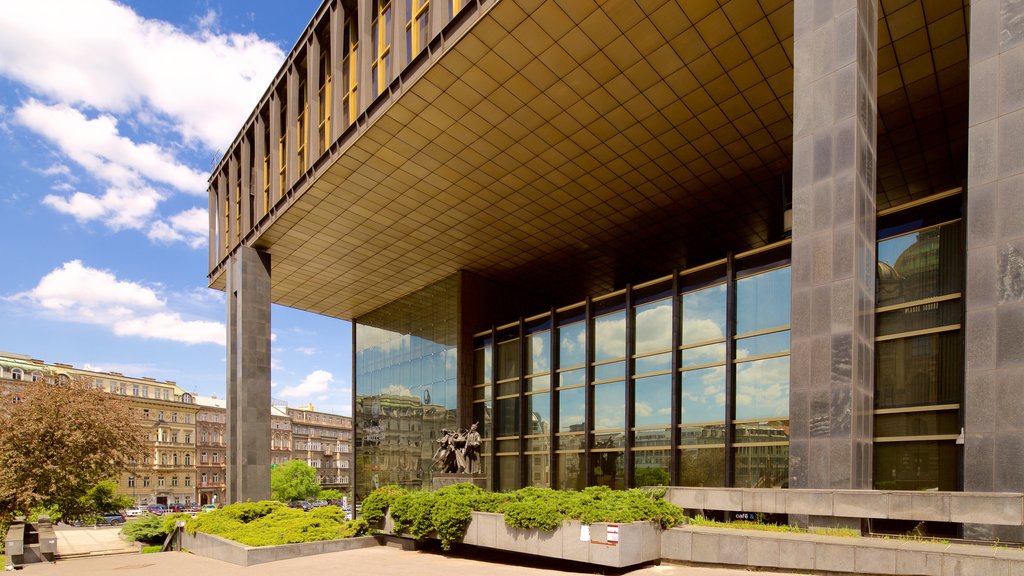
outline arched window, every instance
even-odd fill
[[[186,453],[184,458],[184,462],[185,466],[190,466],[191,464],[191,455],[188,453]]]
[[[23,379],[23,370],[19,368],[13,368],[11,371],[11,379],[14,380],[19,380],[19,381]]]
[[[34,382],[40,382],[42,379],[42,373],[38,371],[33,371],[31,374],[31,381]]]

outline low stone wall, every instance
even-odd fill
[[[1024,526],[1024,493],[941,492],[886,491],[870,490],[762,489],[668,487],[665,497],[669,502],[688,510],[712,510],[820,516],[826,517],[887,519],[966,523],[1005,526]]]
[[[850,574],[933,576],[1010,576],[1024,573],[1024,550],[1004,547],[861,538],[850,538],[793,533],[781,533],[725,528],[682,526],[664,531],[661,540],[662,557],[666,560],[691,563],[748,566],[786,570],[801,570]]]
[[[195,554],[206,557],[242,566],[249,566],[262,563],[320,554],[382,545],[377,538],[371,536],[314,542],[258,547],[248,546],[216,536],[199,532],[194,535],[182,530],[181,537],[181,547]]]

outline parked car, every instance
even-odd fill
[[[98,517],[96,521],[96,526],[119,526],[124,524],[126,520],[123,515],[115,513],[106,513]]]
[[[197,513],[201,511],[201,506],[197,504],[194,504],[186,506],[186,512]]]
[[[312,505],[308,502],[302,501],[293,501],[287,505],[292,508],[301,509],[305,511],[308,511],[312,509]]]
[[[168,512],[175,513],[180,513],[186,511],[186,505],[179,503],[172,503],[167,506]]]
[[[204,512],[208,512],[213,511],[217,509],[217,506],[214,504],[205,504],[207,505],[203,505],[201,511]]]
[[[310,503],[312,507],[316,508],[320,507],[324,507],[328,505],[328,502],[324,500],[317,500]]]
[[[167,506],[160,504],[152,504],[146,507],[146,511],[152,514],[158,515],[162,515],[168,512]]]
[[[123,515],[127,518],[142,516],[146,511],[141,508],[129,508],[124,511]]]

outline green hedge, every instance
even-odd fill
[[[175,513],[161,516],[148,514],[128,522],[124,525],[121,531],[129,541],[136,541],[151,544],[162,544],[167,535],[173,530],[177,521],[189,518],[191,514],[185,513]]]
[[[369,532],[367,523],[364,519],[347,520],[343,511],[335,506],[317,508],[307,513],[300,509],[289,508],[282,503],[274,501],[262,501],[251,503],[239,503],[226,506],[220,509],[204,513],[186,521],[186,530],[190,533],[202,532],[219,536],[251,546],[266,546],[347,538],[365,535]]]
[[[569,518],[585,523],[649,521],[658,523],[665,529],[684,522],[683,510],[664,500],[664,492],[636,489],[619,491],[604,487],[592,487],[579,491],[559,491],[546,488],[526,488],[510,493],[487,492],[472,484],[459,484],[446,487],[434,492],[409,491],[395,486],[387,486],[374,491],[363,501],[361,511],[366,522],[377,524],[383,520],[389,508],[396,532],[409,534],[421,540],[436,532],[445,551],[462,538],[471,519],[471,511],[503,513],[507,526],[518,528],[552,531]]]

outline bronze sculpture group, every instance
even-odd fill
[[[436,441],[438,447],[433,458],[432,466],[443,473],[472,474],[480,474],[480,455],[481,437],[477,429],[477,423],[473,423],[469,430],[459,429],[455,430],[441,429],[441,435]]]

